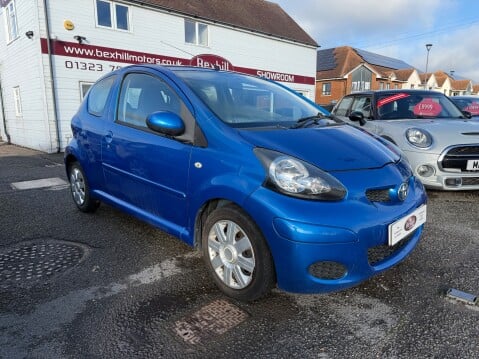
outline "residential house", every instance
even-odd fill
[[[316,102],[321,105],[326,106],[330,106],[347,94],[358,91],[367,90],[393,89],[408,88],[418,88],[421,83],[416,69],[412,66],[400,60],[347,46],[343,46],[335,48],[318,50],[317,55],[316,90]]]

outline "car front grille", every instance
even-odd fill
[[[447,171],[448,169],[459,170],[463,172],[479,172],[477,171],[467,171],[467,161],[473,159],[479,159],[479,145],[461,145],[449,148],[446,153],[442,156],[440,160],[439,165],[443,170]]]
[[[366,192],[366,196],[369,201],[374,202],[387,202],[391,201],[390,195],[389,193],[389,189],[368,189]]]
[[[368,251],[368,260],[369,264],[373,266],[378,263],[382,261],[386,260],[393,256],[396,252],[408,243],[413,237],[417,230],[416,230],[403,239],[399,242],[393,246],[390,246],[386,244],[381,245],[369,248]]]
[[[479,185],[479,175],[478,173],[478,177],[462,177],[462,185],[465,186],[475,186]]]

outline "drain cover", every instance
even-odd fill
[[[204,341],[215,337],[224,333],[243,322],[249,315],[236,306],[225,300],[215,300],[191,315],[175,323],[174,331],[184,340],[190,344],[198,344]]]
[[[71,268],[83,260],[88,249],[85,246],[70,242],[47,239],[41,239],[33,241],[24,242],[8,248],[4,249],[0,252],[0,288],[7,289],[10,287],[29,286],[63,272]]]

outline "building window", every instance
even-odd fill
[[[413,84],[411,84],[411,89],[414,89],[415,87],[415,85]]]
[[[83,100],[91,87],[92,87],[93,83],[91,82],[80,82],[80,100],[83,101]]]
[[[185,18],[185,42],[188,43],[197,45],[208,46],[208,25],[199,22],[187,20]]]
[[[5,17],[6,31],[7,41],[8,43],[18,38],[18,29],[16,13],[15,8],[15,1],[10,1],[12,2],[8,3],[5,9]]]
[[[360,68],[354,71],[352,75],[351,92],[355,92],[359,91],[370,90],[371,88],[372,75],[372,71],[371,71],[365,67],[360,67]]]
[[[96,0],[96,19],[98,27],[103,27],[115,29],[128,31],[130,30],[129,7],[127,6],[104,0]]]
[[[399,89],[399,88],[398,84],[394,84],[394,89]]]
[[[385,83],[381,82],[379,84],[379,90],[383,90],[384,88],[384,84]]]
[[[16,116],[22,116],[22,106],[20,93],[20,89],[18,86],[13,88],[14,101],[15,111]]]
[[[331,94],[331,83],[327,82],[329,83],[323,83],[322,86],[322,95],[326,96],[330,96]]]

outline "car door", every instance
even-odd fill
[[[86,97],[82,103],[79,110],[73,117],[71,123],[71,127],[74,139],[77,143],[78,151],[77,155],[83,169],[88,179],[91,190],[101,190],[104,184],[101,166],[101,144],[104,131],[104,127],[110,115],[108,103],[111,96],[112,89],[116,80],[116,75],[110,75],[99,80],[90,88]]]
[[[116,113],[105,132],[102,151],[102,160],[105,182],[112,200],[128,210],[154,222],[176,235],[180,235],[181,230],[186,226],[187,187],[192,145],[187,138],[177,139],[164,136],[149,129],[146,124],[147,115],[157,111],[169,111],[175,113],[187,121],[187,137],[191,135],[191,122],[193,117],[183,102],[173,89],[157,73],[132,72],[125,75],[121,85]]]

